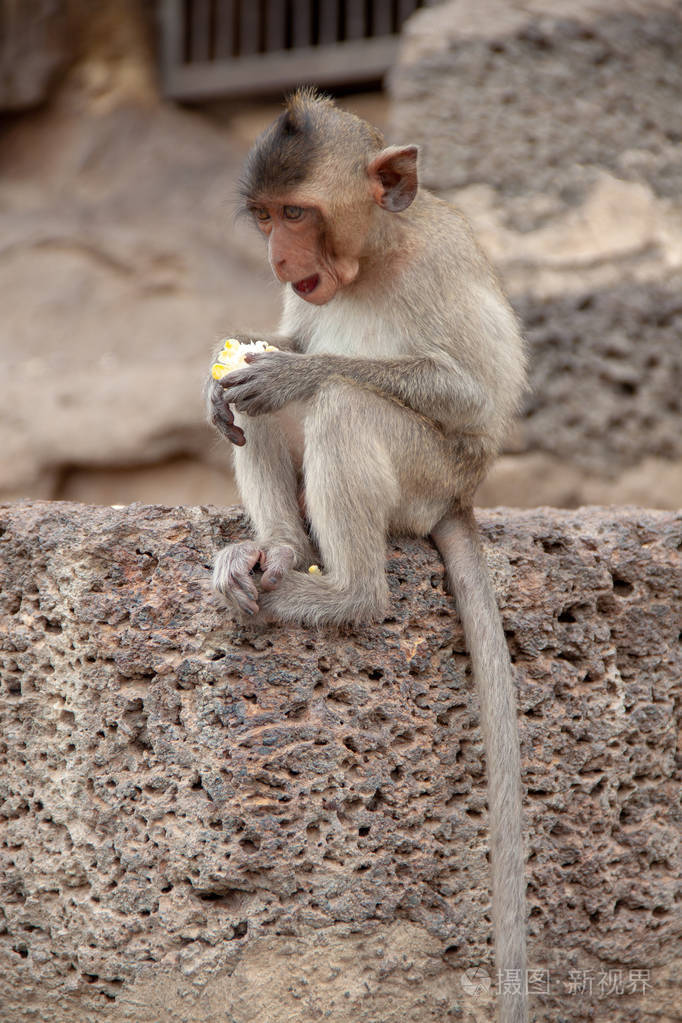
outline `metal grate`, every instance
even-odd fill
[[[384,74],[395,58],[400,30],[407,17],[430,0],[230,0],[161,0],[162,80],[166,95],[186,99],[283,89],[304,83],[330,85],[372,80]]]

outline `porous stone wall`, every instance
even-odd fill
[[[569,4],[557,0],[451,0],[420,11],[406,24],[402,53],[391,77],[393,139],[419,143],[422,180],[465,211],[502,277],[529,339],[531,392],[521,425],[507,453],[481,490],[479,500],[516,504],[639,503],[677,508],[682,502],[682,301],[682,223],[679,98],[682,93],[682,12],[675,0],[594,0]]]
[[[0,1017],[4,1023],[217,1023],[275,1023],[326,1019],[343,1023],[493,1019],[485,787],[477,704],[460,627],[435,550],[422,541],[388,547],[391,613],[385,622],[351,631],[239,626],[209,596],[209,565],[219,545],[246,532],[239,509],[143,507],[108,508],[54,503],[22,503],[0,507]],[[525,804],[532,1002],[536,1021],[671,1023],[678,1018],[680,947],[679,781],[674,761],[682,656],[680,641],[682,518],[672,513],[606,509],[512,511],[504,509],[479,515],[518,681]]]

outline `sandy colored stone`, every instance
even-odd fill
[[[245,533],[239,511],[133,505],[116,509],[57,503],[20,503],[0,509],[0,1017],[4,1023],[192,1023],[330,1020],[340,1023],[491,1019],[491,998],[474,983],[490,966],[485,791],[478,711],[460,627],[434,549],[409,540],[388,549],[392,615],[382,624],[347,632],[273,626],[258,632],[235,623],[209,596],[209,566],[219,545]],[[530,965],[549,972],[550,993],[532,997],[537,1021],[673,1023],[679,991],[679,776],[675,772],[676,704],[682,672],[681,517],[672,513],[586,508],[576,512],[499,510],[479,514],[519,685],[530,907]],[[579,977],[592,978],[593,994],[575,991]]]
[[[680,485],[682,393],[682,205],[680,201],[679,114],[682,74],[678,56],[682,25],[679,5],[667,0],[626,3],[615,0],[591,0],[567,6],[555,0],[508,4],[502,0],[459,0],[423,9],[407,22],[401,56],[391,76],[392,132],[397,140],[419,143],[422,180],[464,209],[503,280],[529,341],[530,393],[504,468],[492,474],[481,490],[481,501],[532,503],[569,504],[629,500],[675,508]],[[550,468],[534,481],[533,467]],[[519,470],[515,482],[510,466],[514,456]],[[652,466],[662,467],[650,487]]]
[[[450,0],[419,12],[405,24],[403,51],[391,77],[391,91],[396,100],[392,123],[396,137],[422,143],[423,170],[428,186],[443,189],[486,181],[510,196],[542,194],[551,199],[556,210],[568,207],[596,180],[595,173],[604,168],[619,177],[653,184],[656,195],[680,195],[679,102],[682,73],[677,55],[682,35],[682,20],[676,0],[593,0],[567,5],[560,0],[536,0],[530,3],[509,3],[505,0]],[[528,228],[542,221],[531,208],[518,206],[518,224]]]

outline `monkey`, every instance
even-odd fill
[[[240,189],[243,206],[267,241],[270,267],[285,289],[279,333],[266,339],[280,350],[247,355],[245,366],[208,385],[209,419],[233,446],[236,478],[255,536],[219,550],[213,570],[213,590],[240,613],[312,626],[351,626],[384,618],[389,610],[385,546],[388,535],[430,536],[441,554],[464,628],[479,697],[486,754],[491,853],[492,911],[501,1023],[520,1023],[527,1019],[524,866],[519,742],[510,656],[473,512],[473,495],[498,452],[526,388],[526,353],[517,320],[463,214],[419,185],[417,146],[386,146],[381,132],[311,88],[290,95],[283,112],[255,143],[247,158]],[[323,572],[311,574],[307,566],[319,558]]]

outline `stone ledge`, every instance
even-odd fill
[[[211,602],[207,569],[217,546],[245,531],[239,509],[142,507],[110,508],[35,502],[0,507],[0,1004],[3,1023],[88,1023],[318,1020],[395,1023],[400,1020],[491,1019],[491,997],[462,982],[463,970],[490,967],[485,793],[477,710],[461,631],[433,548],[407,540],[388,551],[394,617],[354,632],[275,627],[260,633],[235,625]],[[586,507],[576,512],[494,510],[479,514],[519,682],[528,854],[531,967],[549,971],[550,993],[533,997],[536,1020],[671,1021],[675,1018],[674,957],[680,929],[674,902],[678,882],[674,697],[679,696],[682,518],[672,513]],[[592,992],[576,990],[576,977],[592,979]]]

